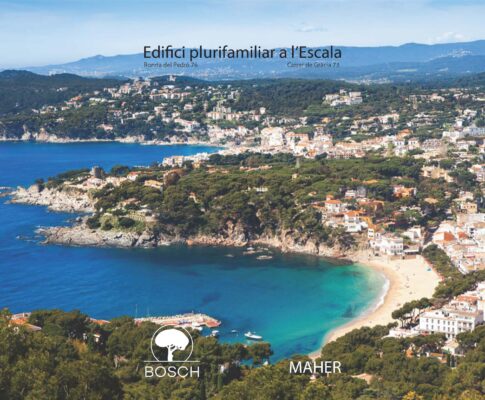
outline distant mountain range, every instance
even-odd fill
[[[310,60],[292,59],[263,59],[241,60],[226,59],[220,60],[197,60],[198,68],[169,67],[165,68],[145,68],[144,61],[167,62],[174,61],[182,62],[185,60],[145,60],[142,54],[120,55],[107,57],[99,55],[64,64],[23,68],[27,70],[41,74],[68,73],[93,77],[120,77],[157,76],[169,74],[186,75],[211,80],[261,78],[316,78],[343,79],[361,81],[390,81],[425,80],[477,73],[485,71],[485,40],[478,41],[429,45],[412,43],[396,46],[368,47],[339,47],[343,55],[339,62],[339,68],[291,68],[287,66],[288,61],[303,62]]]

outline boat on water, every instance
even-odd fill
[[[217,337],[215,338],[219,337],[219,331],[217,330],[212,330],[210,334],[211,337]]]
[[[251,255],[256,253],[256,252],[255,248],[250,246],[251,247],[247,247],[245,251],[244,250],[243,255]]]
[[[273,258],[271,255],[261,255],[257,257],[255,257],[259,260],[269,260]]]
[[[237,333],[239,332],[235,329],[233,329],[232,328],[231,333]]]
[[[256,334],[249,331],[244,334],[244,335],[247,339],[252,340],[261,340],[264,338],[261,336]]]
[[[195,330],[199,331],[199,332],[203,330],[203,328],[200,323],[194,322],[192,322],[190,327]]]

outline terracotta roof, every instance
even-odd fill
[[[26,317],[22,317],[20,318],[12,318],[10,321],[10,323],[17,325],[23,325],[28,323],[28,318]]]
[[[355,211],[351,211],[353,210],[347,212],[344,214],[350,217],[351,216],[358,216],[359,214],[359,212]]]
[[[103,320],[99,319],[90,318],[90,322],[100,325],[105,325],[111,323],[107,320]]]
[[[443,237],[443,241],[455,241],[456,239],[454,235],[452,233],[448,232],[444,232]]]
[[[28,323],[28,318],[26,317],[22,317],[20,318],[13,318],[9,321],[11,325],[17,325],[25,327],[28,330],[33,331],[37,331],[41,330],[41,328],[35,325]]]
[[[460,301],[464,301],[472,304],[476,304],[478,300],[478,297],[476,296],[464,295],[460,295],[456,298]]]

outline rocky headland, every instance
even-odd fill
[[[55,189],[43,188],[36,184],[28,188],[18,187],[12,194],[11,202],[16,203],[46,206],[49,210],[63,212],[74,212],[91,213],[95,210],[94,206],[95,202],[89,192],[70,187],[65,189],[53,188]]]
[[[138,248],[152,248],[174,244],[183,244],[190,245],[239,247],[248,246],[268,246],[279,250],[285,253],[300,253],[331,258],[349,258],[349,252],[344,252],[337,248],[311,242],[299,243],[289,235],[277,237],[261,237],[245,240],[232,235],[226,236],[213,236],[200,234],[186,238],[175,236],[155,234],[148,230],[140,232],[96,229],[90,229],[87,225],[85,219],[73,226],[63,227],[40,228],[37,232],[46,238],[44,243],[52,243],[66,245],[99,247]]]
[[[178,243],[192,245],[239,247],[255,245],[272,247],[284,252],[295,252],[333,258],[348,257],[349,251],[344,252],[337,246],[332,247],[309,240],[302,241],[295,238],[291,231],[282,232],[279,236],[267,236],[247,237],[241,225],[228,222],[224,234],[210,235],[200,233],[189,237],[183,237],[173,234],[155,233],[148,228],[143,231],[91,228],[87,224],[88,216],[78,218],[76,223],[70,226],[40,228],[37,232],[45,238],[44,243],[52,243],[65,245],[130,248],[151,248]],[[51,188],[40,189],[38,185],[33,185],[28,188],[19,187],[13,193],[11,202],[16,203],[45,206],[52,211],[76,213],[93,213],[95,209],[95,202],[89,191],[85,191],[71,187]]]

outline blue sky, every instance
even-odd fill
[[[226,44],[233,47],[248,47],[253,44],[268,47],[296,45],[320,46],[329,44],[362,46],[397,45],[409,42],[430,43],[467,41],[485,38],[485,25],[482,20],[485,13],[485,0],[224,0],[30,0],[0,1],[0,68],[40,65],[72,61],[97,54],[110,55],[141,52],[144,45],[169,44],[176,46],[216,46]]]

